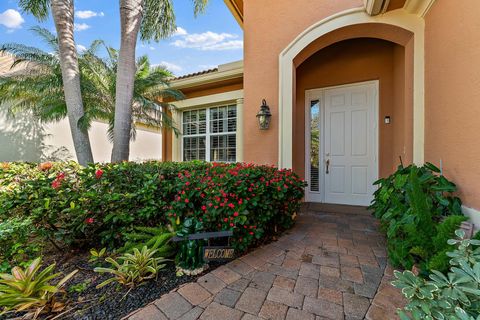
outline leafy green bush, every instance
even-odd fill
[[[27,218],[23,219],[19,218],[11,218],[1,222],[0,220],[0,272],[7,272],[11,269],[11,265],[18,265],[24,267],[30,263],[29,258],[38,254],[41,249],[41,244],[33,238],[31,237],[31,233],[34,229],[31,219]]]
[[[403,295],[407,298],[408,302],[404,309],[399,311],[401,320],[413,319],[418,320],[431,319],[474,320],[480,318],[480,248],[472,248],[480,245],[480,241],[464,239],[465,234],[461,229],[455,232],[458,240],[448,240],[448,245],[457,245],[457,249],[448,253],[450,259],[450,272],[446,275],[434,269],[429,276],[430,280],[426,280],[407,270],[403,272],[395,271],[394,274],[397,280],[391,282],[394,286],[402,290]]]
[[[30,234],[60,248],[72,245],[89,248],[100,243],[111,248],[117,248],[126,242],[125,235],[133,232],[135,226],[155,227],[181,223],[189,217],[203,221],[205,231],[234,230],[232,242],[237,249],[244,250],[267,236],[271,236],[292,225],[294,213],[299,209],[304,190],[304,182],[289,170],[281,170],[268,166],[259,166],[248,164],[214,164],[204,162],[166,163],[152,161],[143,163],[96,164],[83,168],[74,163],[45,163],[40,165],[31,163],[10,163],[0,164],[0,223],[13,219],[30,219],[34,228]]]
[[[434,165],[428,163],[421,167],[411,165],[407,167],[400,166],[393,175],[374,183],[380,186],[374,195],[374,200],[370,208],[374,210],[374,215],[381,220],[382,227],[386,233],[388,241],[387,246],[390,260],[394,266],[400,266],[410,270],[414,264],[418,263],[424,272],[428,271],[431,266],[446,272],[447,267],[445,254],[448,249],[446,241],[465,219],[461,212],[461,200],[451,194],[456,191],[456,185],[447,180]]]

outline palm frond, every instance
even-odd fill
[[[142,41],[146,41],[151,40],[158,41],[171,35],[175,32],[177,27],[176,24],[172,0],[144,0],[144,11],[142,23],[140,31],[140,36]]]
[[[31,14],[37,18],[38,20],[43,21],[47,19],[49,15],[50,7],[50,0],[19,0],[19,6],[22,10],[23,11]]]
[[[194,13],[197,17],[197,15],[204,12],[209,2],[209,0],[192,0],[194,5]]]
[[[43,42],[47,44],[50,49],[57,54],[59,53],[58,39],[55,34],[54,34],[47,29],[39,26],[35,26],[29,29],[31,31],[43,40]]]

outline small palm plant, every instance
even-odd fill
[[[147,280],[156,277],[159,271],[166,266],[165,262],[170,261],[167,259],[154,257],[157,250],[148,248],[144,246],[141,251],[136,248],[133,249],[133,253],[126,253],[118,258],[117,261],[109,257],[104,260],[113,266],[110,268],[98,267],[94,269],[95,272],[102,273],[109,273],[113,275],[113,277],[106,280],[98,285],[97,288],[100,288],[114,282],[133,288],[134,286]]]
[[[43,311],[47,310],[53,312],[57,312],[63,310],[63,304],[55,301],[55,295],[64,291],[62,289],[66,282],[74,276],[78,270],[72,272],[60,280],[54,286],[50,282],[54,279],[59,277],[61,273],[54,273],[55,263],[38,272],[41,266],[41,258],[39,257],[32,262],[25,270],[17,266],[12,269],[11,274],[0,274],[0,307],[3,307],[5,313],[10,310],[21,311],[29,311],[28,315],[36,318]]]

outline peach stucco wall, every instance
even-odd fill
[[[244,2],[244,87],[245,91],[244,118],[244,132],[249,133],[244,136],[244,160],[259,163],[278,164],[278,90],[279,76],[278,61],[280,52],[303,31],[308,27],[322,19],[336,13],[351,8],[363,6],[363,0],[344,0],[340,1],[324,0],[252,0]],[[272,112],[272,123],[269,130],[259,131],[255,116],[259,109],[263,97],[267,100]]]
[[[377,39],[362,38],[344,41],[330,46],[318,52],[309,58],[297,68],[296,77],[297,81],[296,90],[296,98],[294,110],[293,165],[295,171],[302,176],[304,175],[305,155],[305,90],[372,80],[379,80],[379,121],[379,176],[390,175],[399,162],[399,156],[408,161],[403,153],[406,148],[411,148],[411,143],[405,144],[405,130],[404,121],[406,112],[404,91],[405,85],[405,77],[404,48],[391,42]],[[384,116],[391,116],[391,124],[383,124]]]
[[[480,209],[480,44],[480,21],[478,13],[480,12],[480,1],[474,0],[451,1],[447,0],[437,0],[425,17],[426,24],[425,35],[425,95],[425,159],[438,165],[442,159],[444,174],[458,185],[461,197],[465,205],[475,208]]]

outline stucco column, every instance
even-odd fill
[[[243,116],[244,102],[244,98],[239,98],[236,100],[237,112],[237,123],[236,144],[236,158],[237,162],[242,162],[244,158],[243,153]]]
[[[184,160],[181,154],[182,136],[182,129],[183,131],[181,120],[181,111],[176,109],[171,108],[172,118],[174,122],[174,123],[179,129],[180,132],[177,136],[174,132],[172,135],[172,161],[176,161],[176,162]]]

